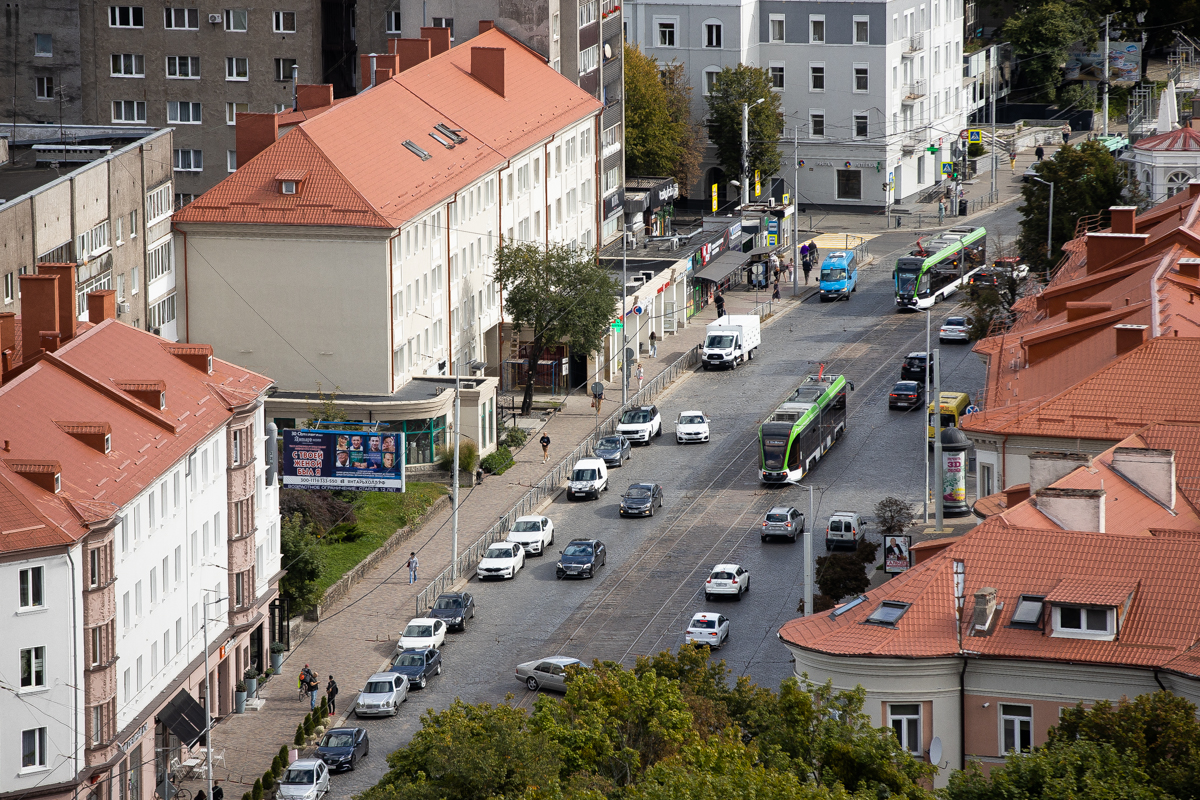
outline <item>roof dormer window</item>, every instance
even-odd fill
[[[110,453],[111,449],[111,434],[105,434],[104,439],[104,445],[103,450],[105,454]]]
[[[295,195],[297,192],[297,181],[281,181],[281,193],[285,195]]]
[[[275,176],[280,194],[285,195],[296,195],[300,193],[303,182],[307,176],[307,171],[303,170],[287,170]]]
[[[1111,640],[1115,637],[1115,625],[1116,609],[1112,607],[1095,607],[1064,605],[1054,605],[1052,609],[1053,625],[1053,635],[1057,637]]]

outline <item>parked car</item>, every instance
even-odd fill
[[[575,666],[582,668],[589,667],[577,658],[556,656],[523,663],[518,665],[515,672],[517,680],[525,684],[530,691],[544,689],[562,692],[566,692],[566,683],[569,677],[568,668]]]
[[[651,438],[662,435],[662,423],[661,416],[657,407],[651,404],[631,409],[624,413],[617,428],[617,432],[629,439],[631,443],[638,442],[649,445]]]
[[[663,487],[656,483],[636,483],[630,485],[622,497],[619,509],[619,516],[653,516],[655,507],[662,508],[663,496]]]
[[[749,574],[745,568],[736,564],[718,564],[713,568],[705,585],[705,599],[710,600],[717,595],[735,595],[740,602],[742,594],[749,591]]]
[[[786,537],[794,543],[799,535],[805,531],[805,516],[795,508],[779,506],[769,510],[762,523],[762,529],[760,533],[761,541],[766,542],[771,536],[781,536]]]
[[[520,545],[505,542],[491,544],[477,565],[477,577],[481,580],[491,578],[512,579],[523,566],[525,562],[524,549]]]
[[[600,494],[608,489],[608,477],[607,466],[604,460],[597,458],[584,458],[575,463],[568,485],[567,494],[568,499],[586,498],[599,499]]]
[[[593,578],[596,570],[604,565],[606,561],[606,547],[601,541],[594,539],[577,539],[571,541],[560,553],[560,558],[556,566],[556,578],[561,579],[567,577],[584,577]]]
[[[596,444],[593,449],[594,456],[604,461],[606,465],[618,467],[623,466],[624,461],[632,459],[632,445],[628,438],[622,435],[618,434],[601,438]]]
[[[406,650],[394,655],[389,672],[400,674],[407,677],[410,685],[423,690],[426,686],[429,678],[442,673],[442,659],[441,652],[437,649],[430,648]]]
[[[506,539],[507,542],[521,545],[527,555],[544,555],[545,549],[553,543],[554,529],[552,521],[547,517],[535,515],[518,517],[514,522]]]
[[[924,387],[922,383],[916,381],[906,380],[897,382],[892,388],[889,394],[888,405],[890,409],[920,407],[924,399]]]
[[[406,676],[389,672],[383,672],[371,676],[356,700],[354,710],[356,717],[375,716],[395,716],[398,712],[400,704],[407,700],[409,682]]]
[[[358,761],[368,756],[370,746],[369,737],[366,729],[358,727],[345,727],[328,730],[322,738],[316,751],[316,757],[322,760],[331,772],[341,770],[354,770]]]
[[[710,436],[709,419],[700,411],[693,410],[681,412],[678,417],[676,425],[676,435],[677,443],[700,442],[709,442]]]
[[[901,370],[901,380],[911,380],[924,381],[926,376],[926,371],[928,367],[928,357],[926,352],[921,351],[919,352],[912,352],[907,355],[902,363]]]
[[[847,511],[835,511],[831,516],[827,525],[825,544],[827,550],[832,550],[836,545],[856,549],[863,532],[861,517],[857,512]]]
[[[298,759],[287,766],[280,778],[277,795],[280,800],[318,800],[329,791],[330,773],[325,763],[319,758]]]
[[[685,643],[707,645],[714,649],[721,647],[729,636],[729,620],[722,615],[705,612],[694,614],[685,631]]]
[[[953,316],[946,319],[939,331],[939,342],[957,341],[970,342],[970,323],[965,317],[959,316]]]
[[[439,595],[427,616],[434,619],[439,619],[446,623],[448,629],[464,630],[468,620],[474,617],[475,611],[475,604],[472,594],[465,592],[452,592]]]
[[[411,649],[440,648],[444,642],[447,628],[446,622],[441,619],[430,617],[420,617],[410,620],[399,637],[396,652]]]

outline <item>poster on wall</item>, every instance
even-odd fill
[[[1134,81],[1140,81],[1142,56],[1140,43],[1128,42],[1110,42],[1108,60],[1108,81]],[[1102,81],[1104,73],[1104,54],[1102,50],[1093,52],[1069,51],[1065,65],[1064,80]]]
[[[285,488],[405,492],[404,462],[405,446],[403,433],[336,430],[284,429],[283,434],[283,452],[281,460],[282,481]]]
[[[903,572],[910,568],[910,553],[911,537],[906,535],[887,536],[885,540],[884,561],[885,572],[895,574]]]

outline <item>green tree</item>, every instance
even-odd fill
[[[699,179],[701,163],[707,146],[707,133],[692,115],[692,99],[693,89],[687,77],[686,65],[676,60],[660,67],[660,79],[666,91],[666,99],[673,119],[685,126],[682,139],[683,147],[680,158],[670,174],[677,179],[681,193],[686,195],[689,188]]]
[[[711,800],[715,798],[754,798],[758,800],[821,800],[850,797],[841,787],[830,788],[811,783],[793,773],[769,769],[759,761],[756,749],[735,741],[725,741],[715,737],[704,743],[690,745],[677,757],[654,765],[640,782],[622,796],[628,800]]]
[[[876,504],[874,511],[876,523],[880,529],[881,535],[885,537],[902,534],[914,522],[914,512],[911,503],[890,496],[883,499]]]
[[[753,180],[753,171],[758,170],[763,178],[778,173],[782,162],[778,141],[783,129],[781,94],[772,91],[771,77],[767,69],[739,64],[735,67],[726,67],[715,77],[713,87],[707,98],[709,110],[709,137],[716,146],[718,160],[728,177],[742,176],[742,104],[750,104],[748,131],[748,179]]]
[[[662,176],[674,174],[688,144],[688,117],[679,118],[673,111],[667,89],[660,76],[660,67],[656,61],[642,53],[637,47],[625,44],[625,153],[627,174],[637,176]]]
[[[558,243],[515,242],[510,240],[497,249],[494,276],[503,289],[505,310],[516,334],[526,339],[528,375],[522,407],[522,414],[529,414],[532,408],[536,366],[548,346],[565,343],[575,355],[585,355],[599,349],[616,309],[614,297],[619,296],[620,286],[610,272],[599,264],[594,252]]]
[[[314,524],[306,522],[298,512],[290,517],[281,517],[280,539],[281,561],[287,571],[280,583],[280,591],[292,604],[295,610],[305,610],[315,607],[320,601],[322,594],[318,585],[325,563],[324,555],[318,543],[318,530]]]
[[[1078,218],[1099,213],[1112,206],[1122,204],[1126,186],[1124,171],[1105,147],[1096,141],[1087,141],[1075,146],[1062,147],[1054,155],[1035,166],[1041,180],[1054,183],[1054,216],[1050,226],[1051,258],[1046,257],[1050,188],[1036,181],[1027,182],[1022,191],[1023,203],[1018,209],[1022,215],[1018,240],[1018,248],[1032,270],[1048,273],[1061,257],[1062,245],[1073,238]]]
[[[822,595],[835,601],[847,596],[861,594],[870,586],[870,579],[865,570],[867,565],[873,564],[880,544],[861,538],[854,553],[834,553],[816,558],[816,583]]]
[[[1029,0],[1009,15],[1002,29],[1002,39],[1011,42],[1015,52],[1021,59],[1023,81],[1038,97],[1048,102],[1055,100],[1068,50],[1081,42],[1088,50],[1096,43],[1098,30],[1093,3],[1082,0]]]

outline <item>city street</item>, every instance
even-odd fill
[[[469,584],[479,611],[465,633],[450,634],[444,647],[444,671],[422,691],[414,691],[396,719],[361,721],[372,737],[372,755],[353,773],[333,778],[333,795],[346,798],[371,786],[386,770],[385,755],[405,743],[419,727],[422,710],[445,707],[457,696],[468,702],[501,702],[507,692],[527,706],[534,697],[513,676],[514,665],[551,654],[614,660],[631,666],[636,657],[679,646],[689,616],[700,610],[718,611],[731,619],[731,639],[714,657],[725,660],[734,673],[773,688],[792,673],[789,655],[774,635],[782,623],[795,616],[803,593],[802,542],[760,542],[757,532],[765,511],[772,505],[793,505],[808,515],[808,492],[800,486],[766,490],[758,481],[757,425],[822,361],[828,373],[843,373],[855,387],[849,398],[848,431],[806,479],[814,488],[814,556],[824,555],[824,522],[834,510],[854,510],[870,519],[875,503],[889,495],[909,500],[919,510],[923,489],[924,414],[920,411],[889,411],[886,399],[906,352],[925,349],[925,314],[897,314],[890,274],[897,255],[913,246],[914,234],[902,231],[881,235],[870,242],[875,261],[861,271],[859,289],[848,302],[822,304],[814,297],[768,324],[757,358],[732,372],[699,372],[683,377],[658,399],[664,434],[648,446],[635,448],[632,462],[610,471],[610,490],[597,501],[568,502],[563,494],[543,511],[555,522],[555,542],[545,557],[531,558],[513,582]],[[556,554],[571,538],[599,538],[608,546],[607,564],[593,581],[556,581]],[[942,388],[977,394],[984,382],[983,365],[966,344],[942,345]],[[736,562],[749,569],[751,590],[742,601],[704,601],[702,587],[711,565]],[[633,482],[656,482],[664,485],[665,506],[649,519],[620,519],[617,512],[621,491]],[[698,408],[711,418],[711,443],[677,445],[672,431],[679,412]],[[1007,243],[1015,238],[1018,215],[1013,204],[973,219],[989,229],[989,258],[995,232]],[[937,347],[937,327],[958,308],[953,298],[932,309],[933,347]],[[358,687],[341,675],[341,709],[350,709]],[[377,645],[380,661],[391,654],[394,643]],[[410,610],[406,606],[391,627],[401,629]],[[868,522],[868,535],[879,541],[873,525]]]

